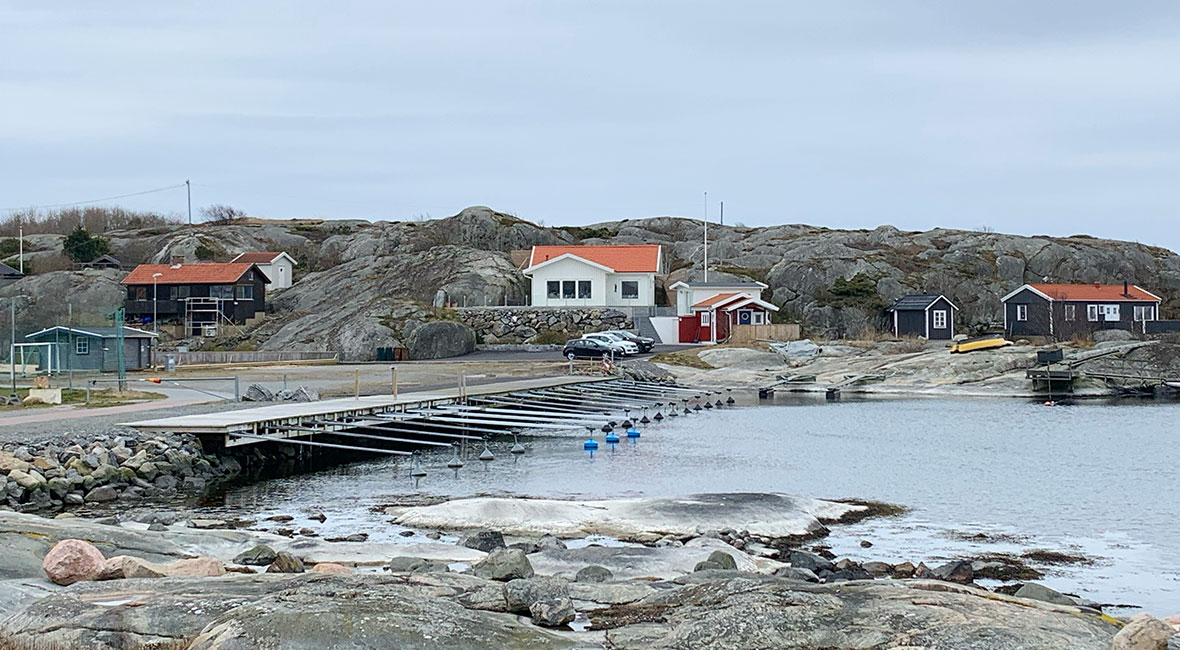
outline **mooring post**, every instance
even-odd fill
[[[354,398],[359,400],[359,369],[354,369]]]
[[[396,399],[398,396],[398,370],[397,366],[391,366],[391,376],[392,394]]]
[[[235,401],[241,401],[240,399],[239,380],[239,376],[234,376],[234,396]]]
[[[287,376],[285,373],[283,376],[283,390],[287,390],[288,386],[287,380]]]

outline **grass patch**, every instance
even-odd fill
[[[711,370],[716,368],[699,358],[696,351],[680,351],[656,354],[649,359],[653,362],[700,369],[705,370]]]

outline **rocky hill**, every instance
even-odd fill
[[[609,222],[583,227],[545,227],[483,207],[472,207],[444,220],[399,222],[333,221],[250,221],[239,224],[161,227],[108,233],[115,253],[127,262],[164,261],[177,254],[189,260],[226,260],[246,250],[286,250],[299,260],[294,287],[271,295],[271,315],[253,331],[241,333],[232,344],[244,341],[264,349],[339,349],[351,358],[364,357],[376,347],[398,345],[418,323],[448,316],[426,308],[442,291],[447,301],[458,305],[519,304],[527,300],[528,283],[513,264],[510,253],[537,244],[658,243],[664,245],[671,273],[661,280],[664,286],[683,278],[700,278],[703,228],[699,221],[666,217]],[[782,308],[783,317],[802,322],[811,336],[862,336],[884,326],[881,309],[896,297],[911,292],[945,293],[961,308],[962,324],[971,330],[994,326],[1001,318],[999,297],[1024,282],[1133,282],[1165,297],[1164,317],[1176,315],[1180,293],[1180,256],[1162,248],[1079,235],[1060,238],[939,229],[908,233],[889,226],[855,231],[796,225],[751,228],[713,225],[709,227],[711,279],[728,275],[758,279],[770,285],[767,295]],[[0,290],[0,297],[21,294],[74,301],[86,296],[88,311],[99,312],[120,298],[115,278],[61,271],[30,277]],[[33,261],[60,253],[60,236],[40,235],[28,245]]]

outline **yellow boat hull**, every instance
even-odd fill
[[[964,353],[981,350],[994,349],[1012,345],[1013,343],[1001,337],[987,337],[989,338],[969,339],[954,343],[951,347],[951,353]]]

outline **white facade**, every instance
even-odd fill
[[[531,305],[543,307],[649,307],[655,305],[655,273],[617,273],[608,267],[584,260],[573,255],[565,255],[535,266],[526,272],[531,278]]]
[[[280,252],[268,261],[261,261],[255,258],[262,254],[252,253],[243,253],[231,261],[249,261],[255,264],[260,271],[270,280],[268,290],[282,289],[289,288],[293,282],[293,272],[296,261],[285,252]]]

